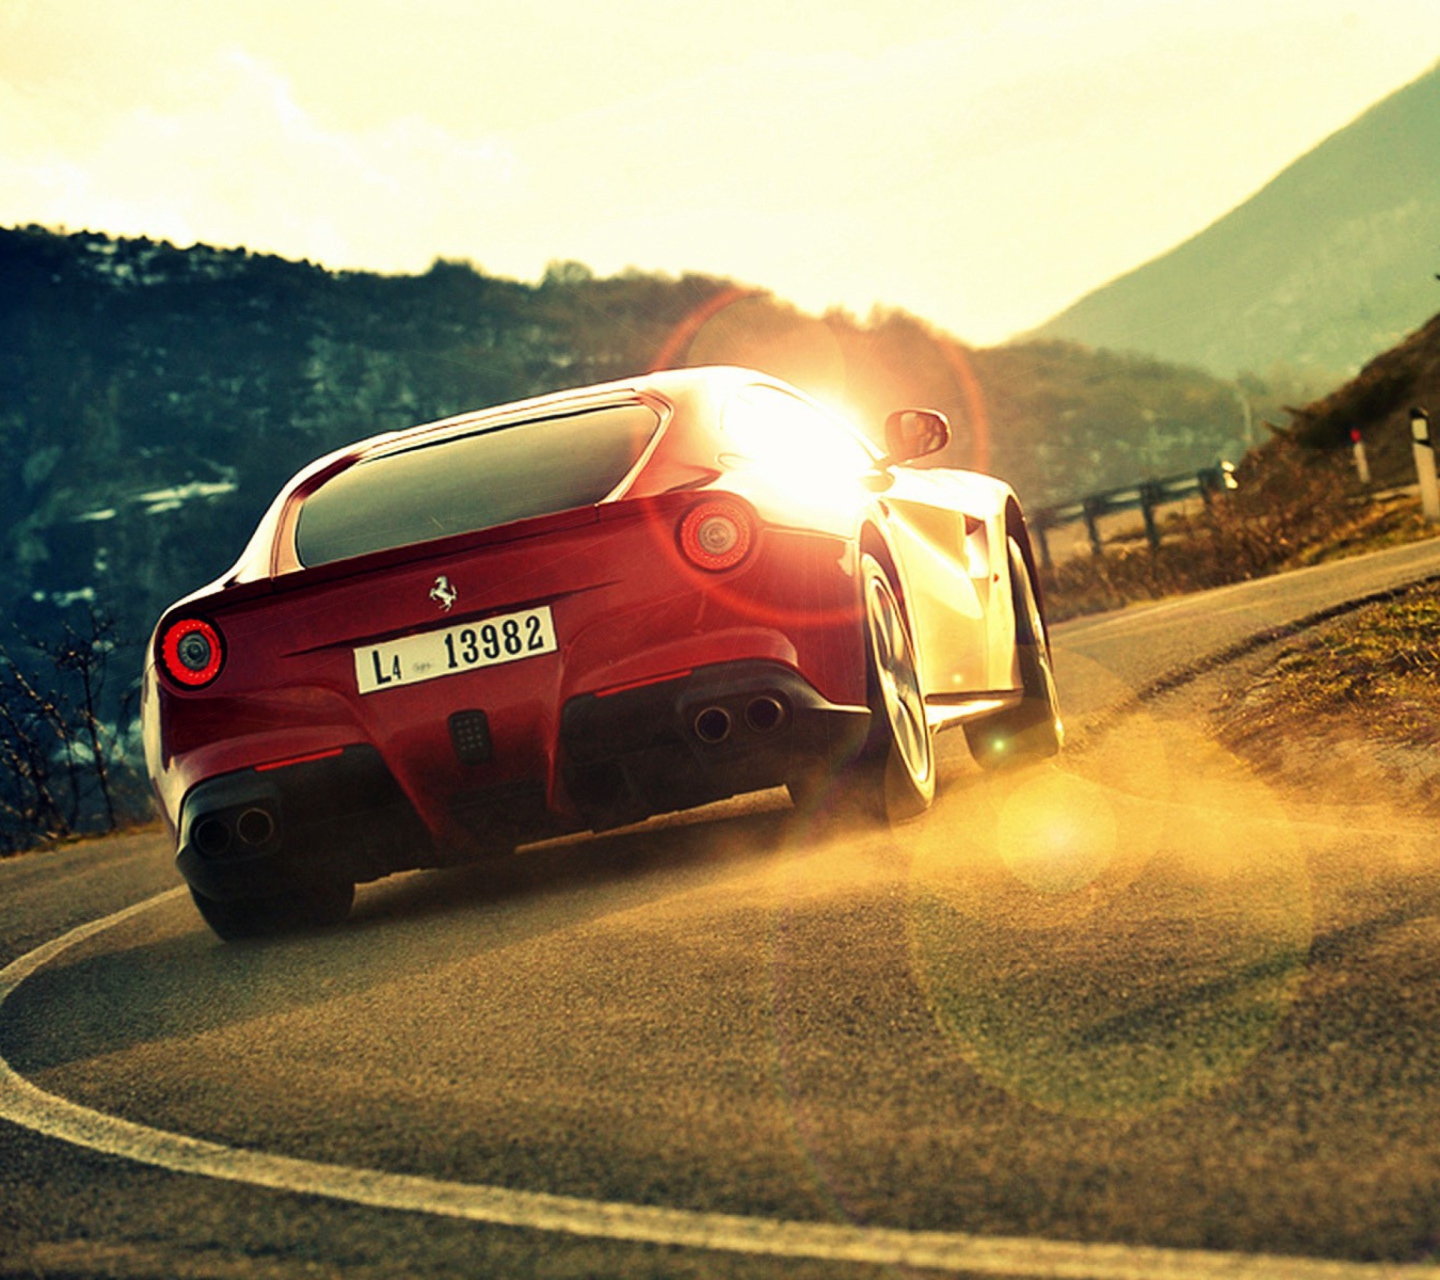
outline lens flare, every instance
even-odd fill
[[[764,296],[761,291],[732,286],[720,290],[685,316],[669,333],[651,363],[648,372],[655,372],[687,364],[691,347],[697,335],[712,318],[744,299]]]
[[[840,311],[820,319],[803,315],[760,290],[733,286],[719,289],[680,320],[666,336],[651,363],[651,371],[684,365],[722,364],[748,366],[789,381],[828,406],[875,432],[873,439],[880,445],[879,425],[887,413],[900,406],[923,403],[948,413],[961,441],[942,464],[989,471],[992,453],[989,411],[983,388],[968,347],[902,313],[879,314],[863,326]]]
[[[972,434],[972,456],[968,464],[970,469],[987,472],[990,467],[990,436],[988,410],[982,386],[976,374],[967,349],[957,342],[947,337],[936,338],[936,346],[954,377],[966,410],[965,418]]]
[[[937,1025],[969,1066],[1023,1100],[1054,1111],[1085,1116],[1136,1117],[1181,1104],[1227,1085],[1267,1046],[1304,978],[1312,927],[1309,873],[1292,824],[1269,789],[1211,743],[1183,736],[1174,727],[1148,786],[1121,725],[1084,756],[1009,777],[986,778],[965,793],[965,821],[927,822],[919,833],[912,868],[909,921],[912,963]]]
[[[1027,779],[1007,796],[1000,808],[996,830],[1000,855],[1006,867],[1019,880],[1042,894],[1068,893],[1092,884],[1111,863],[1117,842],[1117,823],[1112,805],[1102,788],[1088,780],[1048,770]]]

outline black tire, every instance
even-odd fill
[[[273,897],[222,901],[206,897],[192,887],[190,891],[197,910],[214,933],[224,941],[236,941],[338,926],[348,916],[354,897],[353,882],[341,880],[307,885]]]
[[[861,578],[867,660],[868,699],[873,722],[864,749],[841,785],[849,790],[852,801],[875,820],[897,822],[913,817],[930,807],[935,795],[936,771],[932,734],[928,724],[911,631],[886,572],[872,556],[862,556]]]
[[[1008,555],[1016,626],[1015,639],[1023,696],[1020,705],[965,724],[967,743],[975,761],[984,768],[992,770],[1052,757],[1061,749],[1063,734],[1048,637],[1027,564],[1016,539],[1008,538]]]

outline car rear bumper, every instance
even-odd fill
[[[568,796],[589,827],[600,831],[657,813],[687,808],[740,793],[785,784],[820,762],[845,762],[862,748],[871,722],[867,707],[831,704],[795,671],[772,661],[744,661],[706,666],[675,678],[570,699],[561,715],[562,776]]]
[[[464,849],[441,848],[374,745],[357,744],[285,765],[242,769],[212,777],[191,788],[181,804],[176,865],[196,892],[220,901],[271,896],[320,880],[366,881],[404,869],[438,865],[478,851],[512,849],[518,844],[576,829],[575,814],[584,826],[601,830],[797,779],[820,762],[843,763],[860,752],[871,724],[867,707],[832,704],[792,668],[762,659],[708,665],[672,678],[571,698],[560,716],[560,813],[547,804],[545,778],[520,778],[451,795],[444,829],[461,833]],[[451,724],[452,750],[462,759],[476,744]]]
[[[210,778],[189,790],[180,814],[177,866],[187,882],[200,894],[221,901],[269,896],[322,880],[364,881],[433,860],[430,836],[377,751],[370,745],[353,745],[333,754],[271,770],[247,769]]]

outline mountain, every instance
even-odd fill
[[[1284,365],[1353,374],[1373,353],[1389,348],[1434,312],[1440,298],[1440,71],[1440,66],[1386,99],[1284,170],[1261,191],[1192,239],[1086,296],[1030,335],[1074,340],[1090,346],[1143,352],[1167,361],[1198,366],[1225,377]]]

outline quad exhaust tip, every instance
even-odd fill
[[[780,727],[786,719],[786,708],[778,698],[767,694],[752,699],[746,707],[745,720],[751,730],[758,733],[768,733]]]
[[[243,843],[252,846],[261,845],[271,838],[275,831],[275,823],[273,817],[266,809],[255,807],[242,812],[236,822],[236,832]]]
[[[789,715],[788,705],[781,697],[768,693],[753,696],[746,704],[743,715],[744,723],[750,732],[760,735],[768,734],[785,725]],[[717,745],[724,742],[730,737],[736,726],[732,713],[719,704],[705,707],[694,716],[692,727],[697,738],[708,745]]]
[[[223,817],[206,817],[195,825],[191,838],[194,847],[205,857],[217,858],[229,851],[236,840],[247,847],[257,847],[271,840],[277,829],[274,815],[265,807],[253,806],[242,811],[235,820],[233,828]]]
[[[730,735],[733,726],[731,714],[721,706],[710,706],[700,711],[694,718],[693,726],[696,736],[702,741],[711,745],[716,745],[725,741]]]
[[[194,829],[192,839],[199,852],[208,857],[214,857],[224,853],[231,843],[231,833],[228,826],[220,819],[210,818],[198,823]]]

